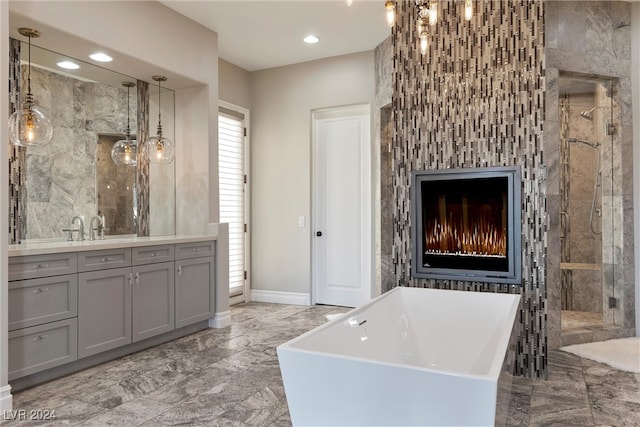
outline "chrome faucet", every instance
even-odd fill
[[[80,241],[86,240],[84,238],[84,226],[83,219],[79,216],[74,216],[71,221],[71,225],[73,226],[77,220],[79,221],[78,238],[79,242]],[[70,230],[70,235],[71,237],[71,232],[77,230]]]
[[[104,227],[101,216],[93,216],[90,221],[89,238],[91,240],[96,240],[95,233],[94,233],[97,229],[98,233],[98,237],[100,240],[104,240]],[[97,220],[97,226],[95,229],[94,226],[94,220]]]

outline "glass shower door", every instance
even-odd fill
[[[615,231],[616,199],[614,195],[614,146],[611,134],[612,113],[611,80],[568,76],[561,76],[560,81],[560,158],[561,162],[560,191],[561,280],[562,284],[562,330],[568,330],[614,323],[613,313],[609,308],[610,297],[614,297],[615,271]]]

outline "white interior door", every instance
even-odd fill
[[[371,298],[371,260],[372,256],[371,237],[370,154],[370,109],[368,105],[362,105],[317,111],[313,113],[313,229],[312,246],[313,294],[315,303],[355,307],[360,306]]]

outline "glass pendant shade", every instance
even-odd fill
[[[174,143],[169,139],[162,136],[161,129],[157,135],[148,139],[146,143],[150,162],[157,163],[172,163],[174,156]]]
[[[18,30],[21,35],[28,37],[29,42],[28,47],[28,56],[27,91],[22,108],[14,112],[9,119],[9,133],[10,141],[15,145],[28,147],[45,145],[51,141],[53,134],[53,128],[49,119],[40,108],[35,105],[31,89],[30,69],[31,57],[31,38],[39,37],[40,33],[36,30],[28,28],[21,28]]]
[[[127,123],[125,139],[117,141],[112,147],[111,154],[112,161],[117,165],[126,165],[135,166],[137,163],[137,142],[132,140],[130,136],[130,116],[129,112],[130,88],[135,86],[135,83],[129,82],[125,82],[121,84],[127,88]]]
[[[137,145],[136,141],[132,141],[128,136],[126,139],[117,141],[114,145],[111,151],[111,157],[113,162],[118,165],[126,165],[135,166],[137,163]]]
[[[174,160],[175,149],[174,142],[163,136],[162,132],[161,117],[161,110],[160,95],[161,91],[160,82],[168,80],[165,76],[152,76],[152,79],[158,82],[158,124],[156,136],[148,138],[145,142],[145,147],[150,162],[155,163],[170,163]]]
[[[36,106],[27,101],[21,110],[18,110],[11,115],[9,121],[9,127],[10,139],[13,145],[28,147],[44,145],[51,141],[53,134],[53,128],[51,122],[41,110]]]

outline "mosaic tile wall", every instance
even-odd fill
[[[516,322],[519,334],[514,374],[532,377],[547,377],[546,297],[546,183],[543,142],[545,72],[544,55],[544,6],[542,0],[489,0],[474,2],[475,10],[471,22],[462,19],[462,3],[458,1],[440,1],[439,23],[429,28],[430,44],[426,56],[420,55],[416,27],[417,13],[413,2],[397,1],[397,22],[392,31],[394,66],[393,120],[395,124],[393,147],[394,231],[393,260],[397,285],[488,292],[516,293],[522,296],[520,313]],[[458,281],[413,279],[411,273],[410,173],[414,170],[503,166],[520,164],[522,172],[522,255],[523,280],[522,286]]]
[[[143,149],[143,144],[149,136],[149,86],[148,82],[137,80],[137,98],[138,102],[137,117],[137,140],[140,144],[137,153],[137,172],[138,206],[137,217],[134,225],[137,229],[137,236],[143,237],[149,235],[149,217],[150,211],[149,186],[150,168],[149,161],[146,150]]]
[[[25,188],[26,182],[26,149],[8,144],[9,156],[9,197],[8,204],[9,214],[8,243],[11,244],[19,243],[24,235],[24,229],[26,222],[26,214],[23,208],[25,206],[26,194]],[[11,114],[20,108],[20,81],[21,77],[20,56],[20,41],[15,39],[10,38],[9,43],[9,65],[10,69],[9,78],[9,113]]]

